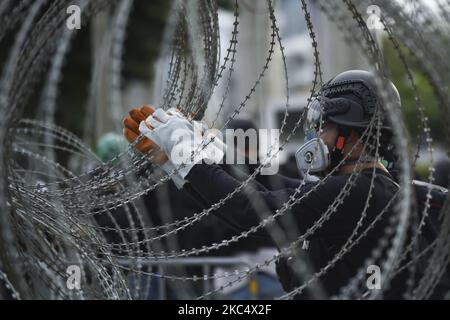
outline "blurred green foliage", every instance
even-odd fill
[[[131,48],[124,51],[124,66],[123,75],[125,80],[129,79],[138,80],[149,82],[153,79],[153,63],[158,57],[167,16],[171,5],[171,1],[163,0],[150,1],[146,0],[136,0],[132,11],[127,30],[127,34],[124,49]]]
[[[164,0],[135,0],[128,23],[123,56],[123,83],[136,80],[150,83],[153,77],[153,65],[159,54],[166,19],[170,6],[170,1]],[[73,132],[78,136],[82,136],[85,116],[85,108],[93,69],[92,37],[91,24],[88,24],[85,30],[81,30],[75,37],[71,50],[66,58],[66,63],[63,70],[63,75],[58,98],[58,106],[55,122]],[[35,108],[34,104],[29,108]]]
[[[235,5],[235,0],[218,0],[217,2],[219,7],[224,8],[222,9],[230,10],[230,11],[234,9]]]
[[[405,69],[393,45],[386,37],[383,42],[383,48],[385,61],[390,71],[390,77],[398,89],[402,100],[402,110],[407,127],[413,139],[417,139],[422,130],[419,126],[419,114],[416,105],[413,91]],[[441,111],[438,106],[438,102],[434,95],[433,89],[421,69],[414,56],[405,48],[400,48],[410,68],[420,96],[423,105],[425,109],[425,114],[428,118],[428,124],[431,129],[431,134],[435,142],[443,143],[444,137],[444,123],[441,115]]]
[[[154,76],[154,63],[160,52],[166,22],[172,3],[168,0],[135,0],[131,12],[127,26],[123,56],[122,82],[124,86],[130,81],[140,81],[146,83],[149,88]],[[82,137],[86,115],[86,105],[94,68],[92,34],[92,23],[94,16],[74,36],[63,66],[61,80],[58,86],[57,107],[55,118],[55,123]],[[39,74],[39,81],[35,83],[33,89],[22,114],[27,118],[36,118],[36,114],[51,61],[49,61],[43,69],[45,73]],[[2,71],[20,25],[0,40],[0,46],[4,49],[0,51],[0,72]],[[226,9],[232,9],[234,5],[234,0],[218,0],[219,6]],[[42,14],[46,11],[42,10]]]

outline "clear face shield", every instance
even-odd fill
[[[317,98],[312,101],[307,113],[304,125],[305,141],[303,145],[296,151],[295,156],[298,169],[304,174],[309,170],[310,173],[317,173],[325,171],[329,166],[331,162],[330,158],[330,154],[327,146],[319,136],[323,116],[320,98]]]

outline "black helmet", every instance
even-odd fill
[[[323,114],[324,120],[347,127],[364,128],[368,126],[379,102],[376,82],[375,81],[375,75],[370,72],[362,70],[350,70],[339,74],[326,83],[322,88],[318,99],[320,103]],[[389,87],[393,96],[397,99],[396,103],[400,104],[400,96],[395,86],[390,80],[386,79],[389,83]],[[389,129],[389,126],[383,125],[382,129]]]

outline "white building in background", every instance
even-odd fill
[[[276,4],[276,17],[282,40],[289,83],[289,117],[284,132],[281,136],[281,143],[295,125],[309,97],[315,70],[313,50],[300,1],[296,0],[278,0]],[[252,1],[240,0],[240,17],[237,60],[233,79],[233,83],[228,102],[225,106],[222,119],[227,118],[246,96],[262,70],[269,50],[271,27],[266,1]],[[243,113],[238,116],[252,119],[259,127],[268,129],[275,128],[280,128],[286,109],[286,85],[284,65],[281,52],[277,43],[268,69],[260,84],[247,103]],[[324,81],[344,70],[358,68],[364,68],[365,63],[360,52],[355,48],[348,46],[334,24],[323,14],[315,4],[308,1],[317,41],[318,42]],[[231,35],[233,17],[231,13],[220,12],[221,32],[221,46],[226,49],[229,39],[226,34]],[[303,133],[301,127],[280,154],[281,164],[296,150],[303,140]],[[217,98],[213,98],[210,105],[210,111],[214,109]],[[220,94],[220,87],[216,93]]]

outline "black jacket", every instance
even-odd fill
[[[328,263],[340,249],[355,228],[360,217],[369,194],[369,188],[373,169],[366,169],[356,178],[356,182],[343,202],[326,222],[308,240],[308,246],[306,252],[315,271],[318,271]],[[290,187],[277,190],[270,190],[255,181],[243,192],[239,192],[226,202],[216,213],[226,222],[243,231],[249,229],[260,222],[259,216],[254,207],[253,199],[262,199],[269,213],[275,213],[295,190],[298,184]],[[349,252],[331,269],[321,278],[323,287],[329,295],[338,294],[338,289],[346,283],[351,278],[377,245],[383,234],[392,209],[388,209],[383,217],[360,243]],[[302,234],[317,221],[332,203],[344,187],[350,175],[340,175],[330,177],[315,190],[292,208],[286,215],[290,215],[294,221],[298,230]],[[210,205],[220,201],[239,186],[240,182],[232,177],[217,165],[197,164],[186,177],[190,184],[186,187]],[[360,232],[365,229],[389,202],[398,189],[389,174],[377,169],[366,218],[363,222]],[[278,275],[286,291],[291,291],[302,283],[287,265],[286,260],[282,259],[277,268]],[[300,190],[299,197],[314,188],[317,183],[306,183]],[[270,238],[265,229],[261,229],[254,235]],[[298,298],[308,298],[307,292]]]

